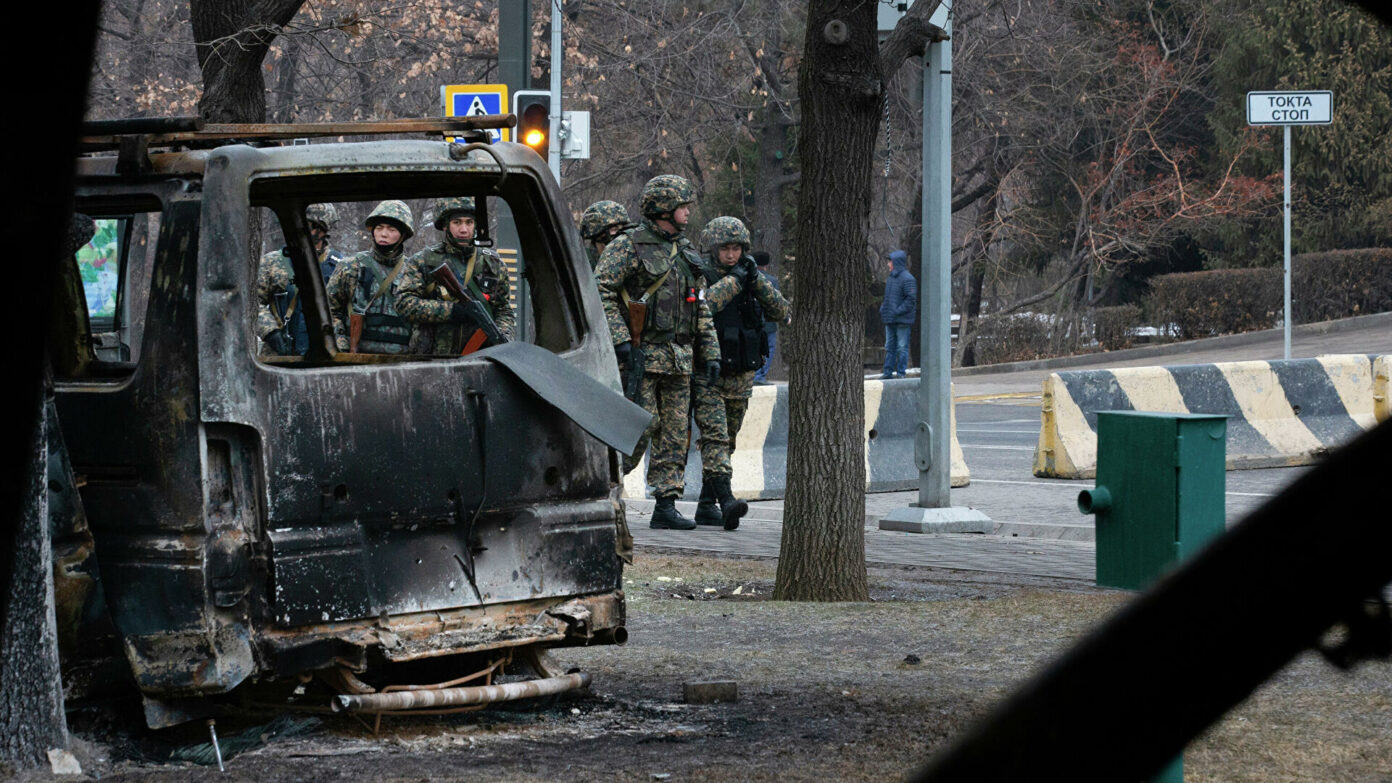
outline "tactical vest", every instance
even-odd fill
[[[413,327],[396,313],[394,291],[385,292],[369,304],[378,285],[391,271],[382,268],[373,255],[372,251],[368,251],[359,268],[359,277],[351,305],[351,312],[363,315],[363,329],[358,345],[359,352],[397,354],[406,353]],[[392,282],[393,289],[399,282],[399,277]]]
[[[686,242],[669,242],[645,227],[631,231],[630,237],[637,257],[644,270],[646,283],[637,276],[629,278],[625,288],[635,301],[643,295],[647,287],[665,274],[665,280],[649,297],[643,342],[655,344],[669,343],[690,344],[698,331],[699,304],[695,271],[700,268],[699,258]]]
[[[721,350],[722,375],[733,375],[760,368],[767,350],[767,336],[764,330],[764,312],[754,293],[752,286],[746,285],[724,308],[713,313],[713,319]],[[713,259],[701,269],[709,286],[726,276]]]

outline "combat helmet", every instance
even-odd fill
[[[326,233],[332,232],[339,219],[336,208],[330,203],[317,203],[309,206],[306,210],[306,218],[308,222],[324,225]]]
[[[454,216],[459,215],[466,215],[472,217],[476,215],[475,200],[471,197],[444,197],[436,200],[432,206],[434,217],[433,225],[437,229],[443,231]]]
[[[749,231],[742,221],[732,216],[721,216],[711,220],[703,230],[701,238],[701,245],[704,249],[713,254],[723,245],[734,243],[739,244],[746,253],[751,249],[751,239]]]
[[[681,205],[695,202],[695,191],[686,178],[675,175],[659,175],[646,182],[641,197],[641,210],[644,217],[653,218],[661,218],[670,214]]]
[[[585,209],[582,215],[580,226],[580,232],[583,238],[589,240],[599,240],[607,230],[614,226],[627,226],[630,222],[626,209],[622,204],[611,200],[602,200],[591,205]]]
[[[389,200],[379,203],[364,222],[364,227],[371,230],[377,222],[390,222],[402,232],[403,241],[410,238],[414,235],[414,221],[411,209],[405,202],[398,200]]]

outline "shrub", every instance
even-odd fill
[[[1172,324],[1181,340],[1270,328],[1276,325],[1282,306],[1282,270],[1263,268],[1259,269],[1227,269],[1162,275],[1151,278],[1148,309],[1159,324]]]
[[[1310,253],[1294,256],[1292,260],[1292,294],[1295,323],[1306,323],[1381,312],[1392,311],[1392,248],[1371,248]]]
[[[1093,313],[1094,334],[1099,344],[1106,350],[1115,350],[1130,347],[1132,343],[1131,331],[1140,324],[1141,309],[1138,305],[1128,304],[1119,306],[1096,308]]]
[[[1052,355],[1050,349],[1051,320],[1046,316],[1025,313],[982,320],[976,339],[975,352],[977,364],[992,364],[1036,359]]]

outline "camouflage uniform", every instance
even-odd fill
[[[260,350],[263,355],[271,355],[275,353],[266,341],[276,330],[286,329],[286,335],[291,339],[293,355],[303,355],[308,348],[308,335],[301,302],[294,281],[292,264],[283,249],[264,254],[259,261],[256,292],[258,307],[256,334],[263,341]],[[331,203],[311,204],[306,211],[306,221],[322,224],[326,234],[337,224],[337,212]],[[342,256],[326,244],[317,258],[326,283],[330,276],[323,271],[326,267],[331,270]]]
[[[338,350],[344,353],[350,349],[350,328],[352,314],[363,315],[365,324],[357,349],[359,353],[401,354],[413,352],[413,328],[396,310],[394,292],[400,289],[406,263],[404,249],[405,241],[413,235],[413,217],[408,206],[402,201],[383,201],[363,223],[370,231],[378,222],[389,222],[402,231],[402,242],[386,253],[374,242],[372,247],[338,264],[327,286],[335,338]],[[378,289],[391,275],[399,263],[403,267],[391,284],[392,290],[377,296]]]
[[[616,344],[630,341],[625,298],[638,299],[665,274],[663,282],[649,297],[648,315],[642,339],[646,370],[640,384],[639,403],[655,416],[632,456],[624,459],[625,474],[638,464],[649,441],[653,444],[647,479],[658,499],[679,497],[683,493],[685,460],[689,439],[691,377],[694,359],[702,364],[719,359],[719,349],[699,273],[699,256],[685,236],[665,234],[647,215],[641,224],[622,233],[606,246],[596,270],[596,279],[613,340]],[[644,197],[646,203],[650,191],[658,192],[668,180],[678,181],[688,195],[691,187],[682,179],[663,175],[650,182]],[[689,203],[695,196],[684,196],[678,203]]]
[[[600,241],[607,238],[607,232],[614,227],[626,229],[632,225],[625,208],[616,201],[604,200],[595,203],[586,208],[582,215],[580,226],[580,234],[586,241],[585,249],[592,270],[596,268],[600,253],[594,248],[596,243],[604,244]]]
[[[420,334],[421,352],[444,355],[459,355],[476,328],[472,325],[450,322],[454,303],[452,295],[434,281],[430,272],[446,263],[468,292],[486,305],[498,330],[509,340],[514,336],[516,318],[510,298],[509,279],[501,258],[492,250],[457,243],[447,231],[449,218],[455,214],[474,215],[473,200],[468,198],[439,199],[434,207],[436,228],[446,232],[445,237],[438,245],[419,251],[408,260],[396,290],[396,310],[416,327]]]
[[[746,274],[738,271],[741,265],[752,265],[752,259],[745,255],[736,264],[726,267],[719,264],[716,250],[724,244],[739,243],[747,253],[750,246],[748,230],[735,217],[722,217],[712,220],[703,233],[702,244],[707,252],[701,272],[709,288],[706,299],[712,311],[722,351],[722,374],[714,387],[701,382],[693,385],[693,413],[702,434],[699,443],[704,475],[731,476],[730,455],[752,394],[753,379],[758,367],[739,362],[742,339],[748,353],[751,341],[762,343],[763,320],[786,321],[789,315],[789,302],[760,274],[754,273],[752,290],[746,292],[742,283]],[[748,317],[752,323],[741,323],[741,316]],[[712,422],[717,418],[722,420],[718,426]]]

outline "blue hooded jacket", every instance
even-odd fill
[[[895,250],[888,255],[892,265],[892,271],[886,282],[884,297],[880,310],[881,321],[885,324],[913,324],[916,320],[918,308],[918,288],[917,281],[907,269],[907,254],[901,250]]]

